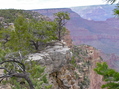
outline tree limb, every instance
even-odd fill
[[[22,66],[24,73],[25,71],[25,65],[22,63],[18,61],[14,60],[7,60],[0,63],[1,64],[3,64],[7,62],[14,62],[20,64]]]

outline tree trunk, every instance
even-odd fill
[[[39,47],[38,41],[34,42],[36,41],[31,41],[33,46],[34,46],[36,51],[37,49],[38,51]]]
[[[29,74],[25,72],[23,73],[16,73],[12,74],[12,77],[23,78],[28,82],[30,89],[35,89],[31,80],[29,77]]]
[[[61,41],[61,32],[59,30],[58,35],[58,40]]]
[[[35,89],[31,80],[28,75],[25,77],[25,80],[28,82],[30,89]]]
[[[38,50],[39,46],[38,41],[37,41],[34,46],[35,46],[35,49]]]

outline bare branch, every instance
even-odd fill
[[[0,63],[1,64],[3,64],[7,62],[12,62],[20,64],[22,67],[21,68],[23,69],[22,73],[17,73],[17,71],[11,71],[10,69],[10,72],[7,68],[3,67],[0,67],[0,69],[3,69],[7,71],[8,73],[4,75],[0,76],[0,78],[2,78],[0,81],[0,82],[5,78],[11,77],[24,78],[28,83],[30,87],[30,89],[34,89],[33,83],[32,82],[30,78],[29,77],[29,73],[25,72],[25,65],[22,63],[18,61],[14,60],[7,60]],[[15,65],[14,64],[14,66],[15,66]]]
[[[4,79],[3,77],[1,80],[0,78],[0,82]]]
[[[0,67],[0,69],[3,69],[7,71],[7,72],[11,72],[6,68],[4,67]]]
[[[114,4],[117,0],[106,0],[108,4],[109,3]]]
[[[10,75],[2,75],[4,76],[0,76],[0,78],[4,78],[13,77]]]
[[[22,63],[18,61],[14,60],[7,60],[0,63],[1,64],[3,64],[7,62],[14,62],[20,64],[22,67],[23,71],[25,71],[25,65]]]

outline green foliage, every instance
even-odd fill
[[[103,81],[107,82],[105,83],[107,84],[102,85],[102,88],[115,89],[119,89],[119,82],[118,84],[119,80],[119,72],[117,72],[113,69],[110,69],[107,64],[108,63],[105,62],[101,63],[97,63],[97,67],[93,70],[97,72],[95,73],[99,73],[98,74],[103,76]]]
[[[110,69],[107,64],[108,63],[102,62],[104,63],[97,63],[97,67],[94,69],[98,74],[103,76],[103,81],[107,82],[105,83],[107,84],[102,85],[102,88],[115,89],[119,89],[119,72],[117,72],[113,69]],[[118,18],[119,16],[119,2],[114,10],[114,16],[115,14]],[[118,0],[105,0],[108,2],[112,4],[116,2]]]
[[[34,43],[34,46],[37,51],[38,48],[36,47],[40,46],[41,47],[46,46],[44,45],[48,43],[46,42],[49,42],[53,40],[56,40],[56,33],[55,35],[56,28],[56,24],[54,22],[41,20],[41,21],[32,20],[30,24],[31,28],[30,27],[31,38],[30,38],[33,45]]]
[[[19,83],[17,83],[19,82],[14,79],[9,80],[13,82],[12,83],[16,86],[11,86],[12,89],[21,89],[21,87]]]
[[[89,87],[90,83],[89,76],[88,76],[90,64],[90,61],[86,61],[85,58],[86,60],[87,54],[86,56],[87,52],[86,50],[83,46],[79,45],[81,46],[74,46],[72,49],[73,56],[71,61],[69,62],[74,66],[72,67],[76,67],[74,68],[79,72],[75,72],[75,75],[76,79],[80,79],[78,81],[78,86],[80,86],[80,89],[87,89]],[[85,68],[86,70],[87,71],[84,70]],[[81,82],[80,80],[81,78]]]
[[[54,14],[55,18],[54,20],[57,26],[57,30],[56,33],[58,37],[58,40],[61,41],[62,37],[66,31],[66,28],[64,27],[67,22],[67,20],[70,20],[69,13],[65,12],[59,12]]]
[[[20,10],[10,9],[1,9],[0,12],[0,17],[4,17],[4,22],[7,23],[13,23],[16,18],[20,15],[22,15],[26,18],[31,18],[29,19],[33,18],[34,14],[36,17],[36,13],[31,11]]]
[[[15,51],[19,50],[23,51],[24,50],[38,50],[43,48],[43,46],[44,46],[49,42],[56,39],[56,35],[55,33],[56,29],[56,25],[55,23],[50,21],[46,21],[42,20],[43,21],[38,21],[34,19],[27,19],[22,16],[19,16],[15,21],[14,23],[14,27],[6,29],[4,29],[0,30],[0,34],[1,34],[0,38],[4,40],[2,43],[3,43],[5,47],[9,47],[11,49]]]
[[[44,74],[45,67],[43,67],[37,64],[37,62],[31,61],[30,66],[28,62],[29,68],[27,65],[28,69],[27,67],[29,73],[31,74],[31,78],[33,81],[33,83],[35,87],[35,89],[40,89],[44,87],[48,87],[45,89],[50,89],[51,87],[52,86],[48,84],[47,78],[47,76],[46,78],[47,74]],[[44,85],[42,84],[47,84],[47,85],[42,86]]]
[[[118,18],[119,16],[119,4],[117,4],[116,8],[112,11],[114,11],[114,16],[115,14]]]
[[[73,56],[71,61],[70,62],[75,68],[77,66],[76,61],[74,56]]]
[[[2,24],[0,30],[0,53],[1,51],[0,57],[0,61],[8,60],[10,58],[16,59],[25,64],[27,74],[28,72],[34,85],[35,89],[49,89],[53,86],[48,84],[47,75],[48,74],[44,74],[45,67],[41,67],[40,65],[35,62],[26,62],[26,59],[23,59],[17,55],[17,53],[22,52],[26,52],[26,51],[30,52],[34,50],[38,50],[41,49],[51,41],[57,39],[56,34],[56,30],[57,26],[55,22],[49,21],[47,21],[43,19],[37,20],[32,17],[32,16],[36,16],[36,18],[38,14],[34,13],[31,14],[30,15],[28,10],[26,14],[25,11],[21,10],[15,11],[17,10],[0,10],[0,12],[1,16],[5,18],[4,21],[6,23],[14,22],[14,25],[6,27],[8,28],[6,29],[2,28]],[[6,83],[10,83],[12,88],[13,89],[29,89],[29,86],[25,79],[19,79],[15,77],[11,77]],[[19,64],[11,63],[8,62],[0,67],[4,66],[9,70],[13,72],[20,73],[24,72],[21,70],[20,69]],[[6,55],[10,55],[9,54],[13,56],[8,57],[8,59],[7,60]],[[26,84],[21,84],[19,83],[23,81]],[[24,55],[20,54],[24,57],[22,58],[26,57],[24,56],[25,54],[23,53]],[[5,74],[7,74],[7,71],[4,71]],[[5,83],[4,80],[3,83]],[[11,13],[10,15],[8,14]]]
[[[35,89],[49,89],[53,86],[49,84],[47,78],[47,74],[44,73],[45,67],[43,67],[38,64],[36,63],[38,62],[32,61],[27,61],[29,62],[24,62],[25,64],[27,73],[29,73],[30,77],[30,78],[32,81]],[[9,83],[11,84],[11,88],[14,89],[29,89],[29,85],[26,81],[25,79],[18,78],[14,77],[10,77],[12,78],[9,78],[9,80],[6,80],[2,81],[4,84]],[[6,66],[7,69],[14,71],[17,73],[21,73],[22,71],[18,69],[20,68],[13,66],[16,64],[10,63],[9,62],[5,65],[3,66]],[[6,75],[6,73],[8,72],[4,71]],[[23,81],[23,85],[22,83]]]
[[[5,60],[5,56],[6,54],[11,52],[11,50],[7,48],[5,49],[3,48],[1,42],[0,44],[0,62],[4,61]]]
[[[14,21],[14,25],[10,26],[6,29],[1,29],[0,32],[0,39],[3,40],[4,40],[3,43],[5,47],[10,47],[8,48],[15,50],[13,51],[20,50],[36,50],[43,49],[43,47],[47,45],[50,41],[58,39],[58,40],[62,40],[61,39],[64,34],[66,30],[66,28],[64,27],[67,21],[67,20],[71,19],[69,17],[69,14],[66,12],[59,12],[54,14],[55,16],[55,20],[53,21],[47,21],[44,19],[39,19],[29,17],[33,15],[37,16],[37,14],[29,14],[31,15],[29,16],[26,12],[22,10],[5,10],[5,12],[7,13],[4,13],[6,18],[7,18],[6,14],[10,13],[12,14],[11,18],[9,17],[8,19],[12,19],[12,16],[15,15],[15,17],[10,21]],[[1,10],[2,13],[4,10]],[[30,18],[26,18],[28,19],[25,18],[28,17]]]
[[[50,86],[45,86],[45,89],[49,89],[52,88],[52,85],[48,85]]]
[[[118,18],[119,16],[119,3],[118,1],[116,8],[112,11],[114,11],[114,16],[115,14]],[[113,4],[118,0],[104,0],[107,1],[109,3]]]
[[[4,21],[0,23],[4,23],[7,24],[12,22],[13,23],[14,21],[14,24],[9,26],[8,24],[7,28],[2,28],[5,26],[0,25],[0,52],[1,52],[0,56],[1,60],[0,61],[7,60],[10,58],[16,60],[16,59],[25,64],[27,74],[28,72],[34,85],[35,89],[49,89],[53,86],[48,84],[47,75],[48,74],[44,74],[45,67],[41,67],[40,65],[35,62],[31,61],[26,61],[25,56],[23,55],[20,53],[20,55],[22,55],[22,57],[18,55],[17,54],[17,53],[22,52],[28,51],[29,52],[36,50],[40,50],[50,42],[53,40],[55,40],[59,37],[60,37],[61,40],[61,37],[65,31],[66,28],[63,26],[66,24],[66,20],[70,20],[69,15],[68,13],[60,12],[55,14],[56,18],[55,17],[55,21],[47,21],[44,19],[35,19],[37,18],[37,14],[35,13],[29,13],[29,11],[17,10],[9,9],[11,10],[0,10],[0,16],[3,17],[4,17]],[[12,86],[13,84],[12,89],[28,89],[29,87],[29,85],[25,79],[19,79],[15,77],[11,77],[7,83],[10,83]],[[15,63],[7,62],[7,63],[1,66],[1,67],[4,66],[5,67],[12,72],[19,73],[23,73],[23,70],[19,67],[22,65]],[[13,56],[11,56],[6,58],[6,55],[10,55],[9,54]],[[8,71],[4,71],[4,72],[6,75]],[[24,84],[19,84],[23,81]],[[60,34],[60,36],[56,36],[58,34]],[[35,18],[32,17],[34,16]],[[16,54],[14,54],[15,52]],[[73,61],[72,62],[73,64]]]
[[[11,48],[15,50],[15,51],[18,50],[28,49],[30,43],[27,41],[29,41],[29,37],[30,35],[28,33],[28,23],[26,19],[21,16],[20,17],[16,19],[14,24],[15,28],[16,29],[10,30],[12,29],[9,29],[9,33],[10,37],[9,35],[9,40],[6,44],[6,46]]]
[[[6,23],[10,22],[8,23],[14,22],[15,18],[16,18],[16,14],[21,13],[23,13],[23,11],[21,10],[7,9],[9,10],[3,9],[5,10],[0,10],[0,16],[5,18],[4,22],[8,22]]]
[[[58,21],[65,20],[69,20],[70,19],[69,14],[70,13],[64,12],[60,12],[53,14],[57,17],[55,19]]]

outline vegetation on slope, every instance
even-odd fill
[[[28,11],[22,10],[8,9],[1,9],[0,12],[0,17],[3,17],[4,18],[4,22],[9,23],[13,23],[16,18],[20,15],[22,15],[26,18],[29,18],[30,19],[34,17],[35,15],[35,17],[42,16],[42,15],[36,12]]]
[[[47,89],[51,88],[51,85],[49,85],[46,76],[47,75],[43,73],[44,71],[44,67],[42,67],[36,63],[35,63],[32,61],[26,62],[26,56],[25,58],[26,52],[37,52],[41,50],[45,47],[46,47],[48,43],[52,42],[52,40],[57,40],[58,38],[57,33],[58,33],[58,29],[57,28],[59,27],[56,21],[51,21],[46,18],[45,19],[43,15],[39,15],[39,14],[35,12],[20,10],[16,10],[10,9],[8,10],[0,10],[0,18],[1,16],[0,25],[1,23],[0,30],[0,50],[1,54],[0,57],[1,65],[0,69],[3,69],[4,71],[4,75],[0,77],[2,82],[4,83],[6,82],[11,84],[13,89],[37,89],[44,88],[42,89]],[[68,14],[66,13],[62,14],[64,12],[61,12],[59,18],[63,16],[65,14],[68,16]],[[4,78],[7,78],[10,77],[9,81],[4,81]],[[66,27],[63,26],[67,23],[64,23],[61,29]],[[60,18],[63,20],[65,20],[65,18]],[[64,34],[65,30],[63,33],[60,34]],[[61,35],[60,37],[59,39],[61,39]],[[59,21],[58,19],[57,22]]]
[[[85,45],[81,45],[79,46],[74,46],[72,49],[73,55],[73,59],[72,57],[71,63],[75,68],[76,69],[75,74],[77,80],[78,78],[78,85],[80,88],[81,89],[88,89],[90,84],[89,75],[89,69],[91,65],[91,64],[90,60],[84,60],[87,59],[88,56],[87,53],[88,55],[87,50],[85,47]]]

